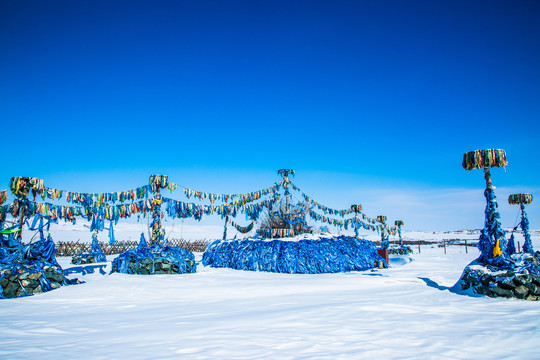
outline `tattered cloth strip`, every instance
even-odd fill
[[[37,193],[42,194],[44,190],[44,185],[43,180],[38,178],[22,177],[12,177],[10,183],[10,189],[15,196],[20,197],[24,197],[28,196],[29,192],[31,191],[35,194]]]
[[[169,182],[168,177],[167,175],[151,175],[149,179],[149,182],[152,192],[157,192],[158,187],[160,188],[167,189],[171,192],[173,192],[177,187],[177,185],[171,182]]]
[[[244,227],[237,224],[234,221],[230,220],[229,221],[229,222],[232,226],[236,228],[237,231],[243,234],[250,232],[253,228],[254,227],[254,223],[252,222],[247,226]]]
[[[0,192],[0,205],[4,204],[8,197],[8,193],[7,190],[3,190],[1,191]]]
[[[463,159],[462,165],[465,170],[480,169],[486,167],[506,167],[508,164],[505,151],[501,149],[487,149],[485,150],[477,150],[468,152],[464,154]]]
[[[381,223],[385,223],[387,221],[387,217],[382,215],[378,215],[380,216],[377,216],[377,222]]]
[[[203,255],[202,262],[205,266],[220,268],[226,267],[239,270],[262,271],[281,273],[314,274],[369,270],[373,268],[380,262],[385,262],[377,253],[377,249],[372,242],[351,237],[341,236],[333,238],[303,239],[301,238],[297,241],[275,240],[269,241],[253,239],[241,240],[220,240],[209,245]]]
[[[396,226],[403,226],[404,224],[405,223],[401,220],[396,220],[395,223]]]
[[[194,190],[188,188],[184,188],[185,197],[189,198],[194,197],[200,200],[204,200],[208,199],[213,205],[215,201],[227,202],[239,198],[238,202],[245,202],[243,203],[251,202],[257,200],[262,197],[267,195],[276,193],[282,185],[283,181],[281,181],[268,188],[251,192],[246,193],[234,194],[225,194],[211,193]]]
[[[531,203],[533,198],[531,194],[529,193],[521,193],[519,194],[515,194],[509,195],[508,202],[513,205],[518,204],[529,204]]]

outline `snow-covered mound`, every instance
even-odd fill
[[[214,242],[207,247],[202,260],[204,265],[219,268],[226,267],[240,270],[261,271],[281,273],[295,273],[308,274],[331,273],[368,270],[380,266],[385,266],[384,261],[377,253],[377,249],[373,243],[366,240],[345,236],[333,237],[321,235],[303,235],[298,237],[265,240],[253,238],[242,240],[222,240]]]

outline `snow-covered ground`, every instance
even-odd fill
[[[476,248],[448,247],[447,254],[438,246],[422,246],[421,252],[408,257],[393,257],[390,269],[361,272],[315,275],[293,275],[208,268],[199,263],[196,274],[141,276],[110,273],[110,262],[96,265],[72,266],[69,258],[58,258],[69,277],[84,280],[85,284],[64,287],[41,295],[0,301],[0,359],[334,359],[539,359],[540,325],[540,302],[465,296],[448,291],[459,278],[464,267],[478,255]],[[540,249],[540,237],[536,231],[532,239],[536,249]]]

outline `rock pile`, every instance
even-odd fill
[[[536,301],[540,299],[540,274],[536,271],[538,265],[540,265],[540,252],[536,252],[535,256],[528,256],[523,259],[526,266],[519,267],[514,270],[500,270],[475,261],[467,266],[456,286],[461,286],[457,290],[493,297],[515,298],[532,301]]]
[[[393,247],[389,248],[389,254],[394,255],[408,255],[413,253],[413,251],[410,247],[406,246],[403,246],[399,247]]]
[[[175,274],[192,273],[196,272],[196,267],[194,255],[192,252],[180,248],[160,245],[155,245],[148,247],[142,247],[124,252],[112,261],[112,272],[117,272],[131,274],[149,275],[156,274]]]
[[[81,283],[77,279],[73,280],[66,279],[60,266],[50,265],[40,267],[33,265],[20,265],[0,270],[0,288],[1,292],[0,296],[4,298],[13,298],[37,294],[56,289],[63,285],[68,285]]]
[[[131,258],[128,264],[128,268],[130,269],[132,274],[148,275],[155,274],[179,274],[179,267],[172,262],[165,259],[159,258],[151,259],[153,258],[147,258],[137,262],[135,258]],[[120,272],[117,264],[113,264],[112,272]],[[193,266],[192,262],[188,265]]]
[[[105,257],[101,252],[101,254],[97,254],[87,253],[80,253],[78,254],[73,256],[71,262],[72,264],[81,265],[107,261]]]
[[[20,244],[13,247],[0,247],[0,298],[11,298],[32,295],[52,290],[58,288],[63,285],[69,285],[83,283],[76,279],[72,280],[68,279],[64,276],[63,270],[56,260],[55,255],[55,244],[50,236],[46,238],[42,236],[39,241],[25,245]]]

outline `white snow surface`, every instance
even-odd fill
[[[85,280],[84,284],[63,287],[47,293],[23,298],[0,300],[0,359],[299,359],[539,359],[540,327],[540,302],[475,297],[454,293],[449,290],[457,281],[466,265],[479,256],[477,248],[448,246],[446,250],[437,246],[422,246],[420,255],[416,246],[411,256],[393,256],[390,269],[319,275],[296,275],[209,268],[199,263],[195,274],[145,276],[110,273],[110,263],[76,266],[69,264],[70,258],[57,258],[70,278]],[[534,234],[533,245],[539,250],[540,237]],[[202,254],[197,252],[196,257],[199,262]]]

